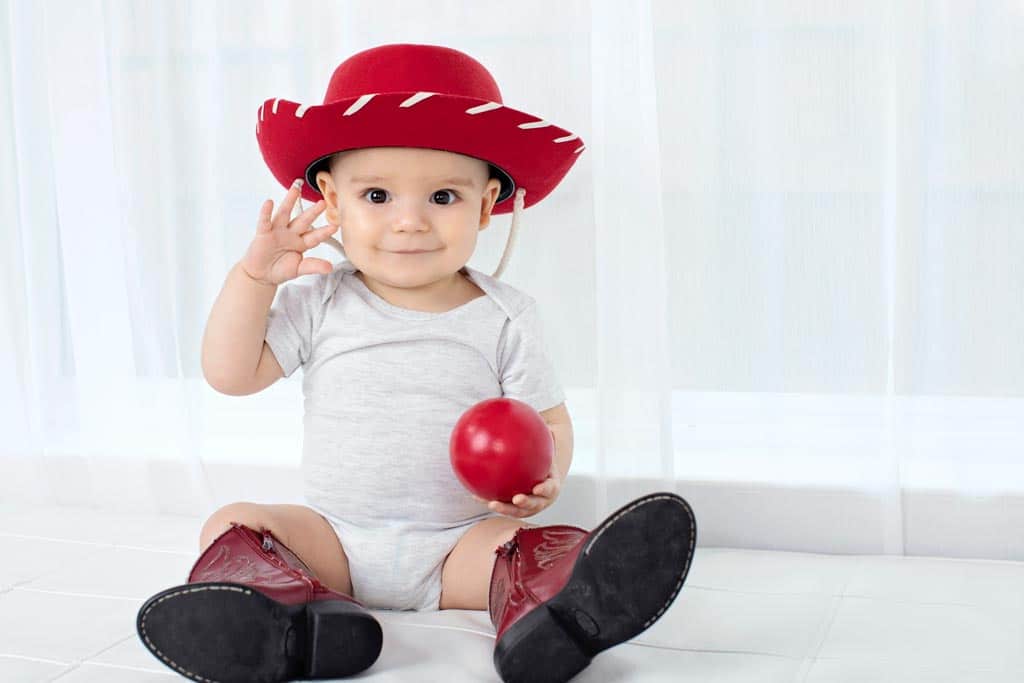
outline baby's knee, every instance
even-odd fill
[[[232,522],[242,524],[255,530],[270,526],[270,515],[265,505],[246,502],[235,502],[226,505],[215,511],[204,523],[200,533],[200,552],[206,549],[213,541],[230,527]]]

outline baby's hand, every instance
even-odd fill
[[[552,466],[547,479],[537,484],[532,491],[534,495],[516,494],[510,504],[499,501],[486,501],[474,495],[474,499],[481,503],[486,503],[491,510],[507,516],[523,518],[535,515],[553,504],[560,493],[561,477],[553,461]]]
[[[339,228],[335,225],[327,225],[313,230],[311,226],[317,215],[323,211],[325,203],[322,199],[292,220],[288,220],[301,190],[302,179],[297,179],[272,217],[273,201],[269,199],[264,202],[259,213],[256,235],[239,265],[252,278],[264,284],[277,285],[301,275],[332,272],[334,266],[326,260],[310,257],[303,257],[303,252],[323,242]]]

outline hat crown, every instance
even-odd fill
[[[375,47],[352,55],[336,68],[330,80],[324,100],[325,104],[373,93],[427,92],[466,97],[502,103],[501,95],[495,80],[482,64],[467,54],[447,47],[415,44],[394,44]]]

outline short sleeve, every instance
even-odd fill
[[[523,401],[539,412],[557,406],[565,401],[565,395],[547,351],[537,303],[532,301],[521,313],[507,322],[498,344],[498,358],[503,396]]]
[[[289,376],[300,366],[308,362],[312,351],[315,330],[319,328],[324,304],[322,300],[328,275],[318,275],[304,282],[293,280],[279,287],[272,305],[268,313],[265,339],[283,371],[285,377]]]

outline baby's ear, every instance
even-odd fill
[[[490,215],[486,214],[481,216],[481,218],[478,231],[484,231],[489,225],[490,221]]]
[[[317,187],[327,204],[329,208],[337,208],[337,191],[334,184],[334,180],[329,172],[321,170],[316,173],[316,178]]]
[[[490,178],[484,190],[481,200],[481,207],[480,230],[485,229],[489,224],[492,211],[497,199],[501,187],[499,179],[494,178]]]

